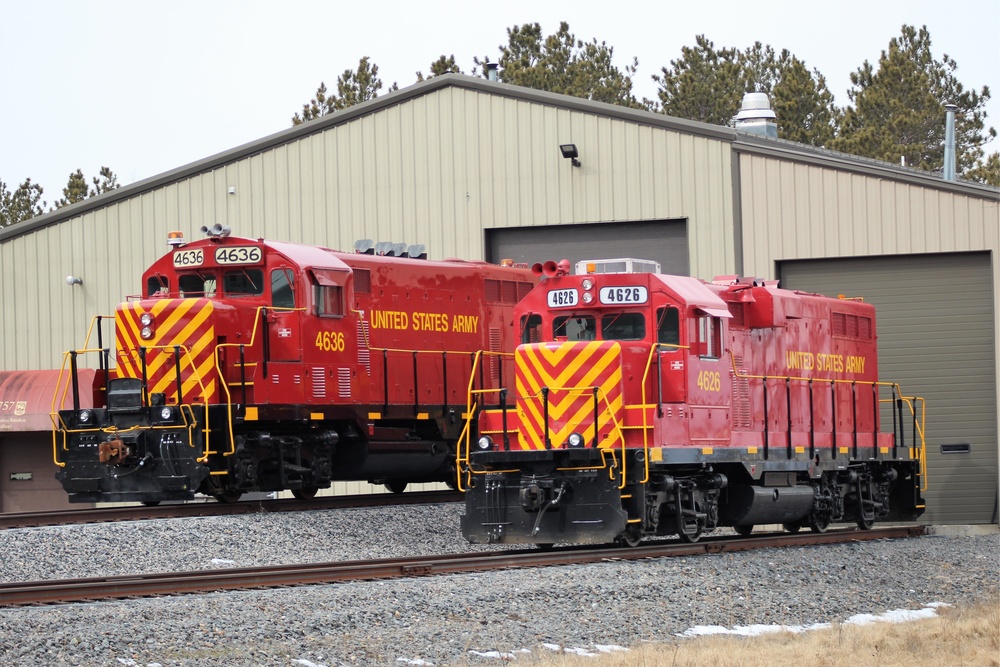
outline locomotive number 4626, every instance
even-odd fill
[[[703,371],[705,370],[699,372],[697,381],[697,385],[702,391],[719,392],[721,389],[721,379],[719,371]]]

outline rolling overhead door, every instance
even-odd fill
[[[686,224],[684,220],[628,222],[494,229],[486,230],[487,261],[497,262],[506,258],[529,264],[551,260],[569,259],[572,265],[581,260],[627,257],[657,261],[665,274],[689,275],[689,266]]]
[[[937,523],[985,523],[995,521],[998,480],[998,457],[995,337],[993,322],[994,304],[990,259],[988,252],[779,262],[778,273],[782,287],[833,295],[860,296],[876,306],[880,380],[899,382],[905,394],[923,396],[926,400],[928,474],[929,488],[925,495],[927,510],[922,520]]]

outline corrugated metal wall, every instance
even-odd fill
[[[479,87],[441,87],[426,95],[413,96],[307,135],[76,217],[0,243],[0,315],[5,323],[0,362],[5,370],[56,367],[63,350],[80,345],[90,314],[109,314],[123,295],[138,292],[141,270],[166,251],[166,232],[177,229],[194,238],[202,225],[228,224],[236,235],[259,236],[350,249],[358,238],[427,244],[430,257],[483,258],[483,229],[602,221],[688,219],[691,274],[708,277],[729,271],[734,262],[732,155],[728,142],[570,108],[486,92]],[[576,143],[583,166],[575,169],[559,152],[559,143]],[[63,281],[67,273],[82,276],[85,285],[70,288]]]
[[[859,167],[838,169],[806,160],[784,159],[753,149],[739,154],[740,214],[745,274],[774,279],[777,264],[788,260],[956,252],[985,252],[989,273],[986,279],[991,288],[993,332],[1000,332],[1000,198],[995,191],[960,194],[942,182],[940,187],[925,187],[902,177],[881,177],[874,173],[860,173]],[[1000,412],[996,408],[996,396],[1000,396],[1000,374],[994,369],[992,378],[995,425],[991,442],[980,443],[985,447],[1000,448],[995,435],[1000,429]],[[947,498],[945,516],[951,521],[962,515],[951,498]],[[1000,338],[993,336],[993,359],[1000,359]],[[891,325],[892,311],[880,315],[880,326]],[[995,468],[989,472],[994,486],[1000,476]],[[915,286],[912,299],[920,300],[919,289]],[[965,325],[961,319],[953,323],[957,329]],[[970,403],[978,398],[968,394]]]

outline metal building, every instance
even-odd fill
[[[164,252],[167,232],[179,229],[191,238],[203,225],[228,224],[236,233],[350,249],[357,238],[426,244],[432,257],[528,261],[629,256],[658,260],[666,271],[705,278],[732,273],[779,279],[788,288],[864,297],[878,306],[881,375],[926,398],[930,478],[928,521],[995,522],[998,479],[998,298],[1000,287],[1000,190],[812,148],[750,133],[462,76],[447,74],[0,231],[0,316],[4,321],[0,370],[58,368],[62,352],[81,343],[90,316],[109,313],[126,294],[138,293],[141,270]],[[15,495],[9,475],[42,464],[41,446],[3,429],[0,414],[0,502]],[[67,285],[67,275],[81,278],[83,284]]]

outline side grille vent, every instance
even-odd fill
[[[751,428],[749,380],[746,378],[741,378],[734,375],[732,378],[732,388],[733,422],[735,428],[747,430]],[[741,375],[746,375],[746,370],[743,366],[743,359],[742,355],[734,355],[734,364],[738,373]]]
[[[344,398],[351,398],[351,380],[350,369],[346,368],[338,368],[338,377],[339,397]]]
[[[326,382],[326,376],[325,369],[321,367],[314,367],[312,370],[312,389],[314,398],[326,398],[326,393],[327,389]]]
[[[357,323],[358,351],[358,363],[365,368],[368,375],[371,375],[370,360],[370,350],[368,346],[369,334],[369,323],[359,318]]]

